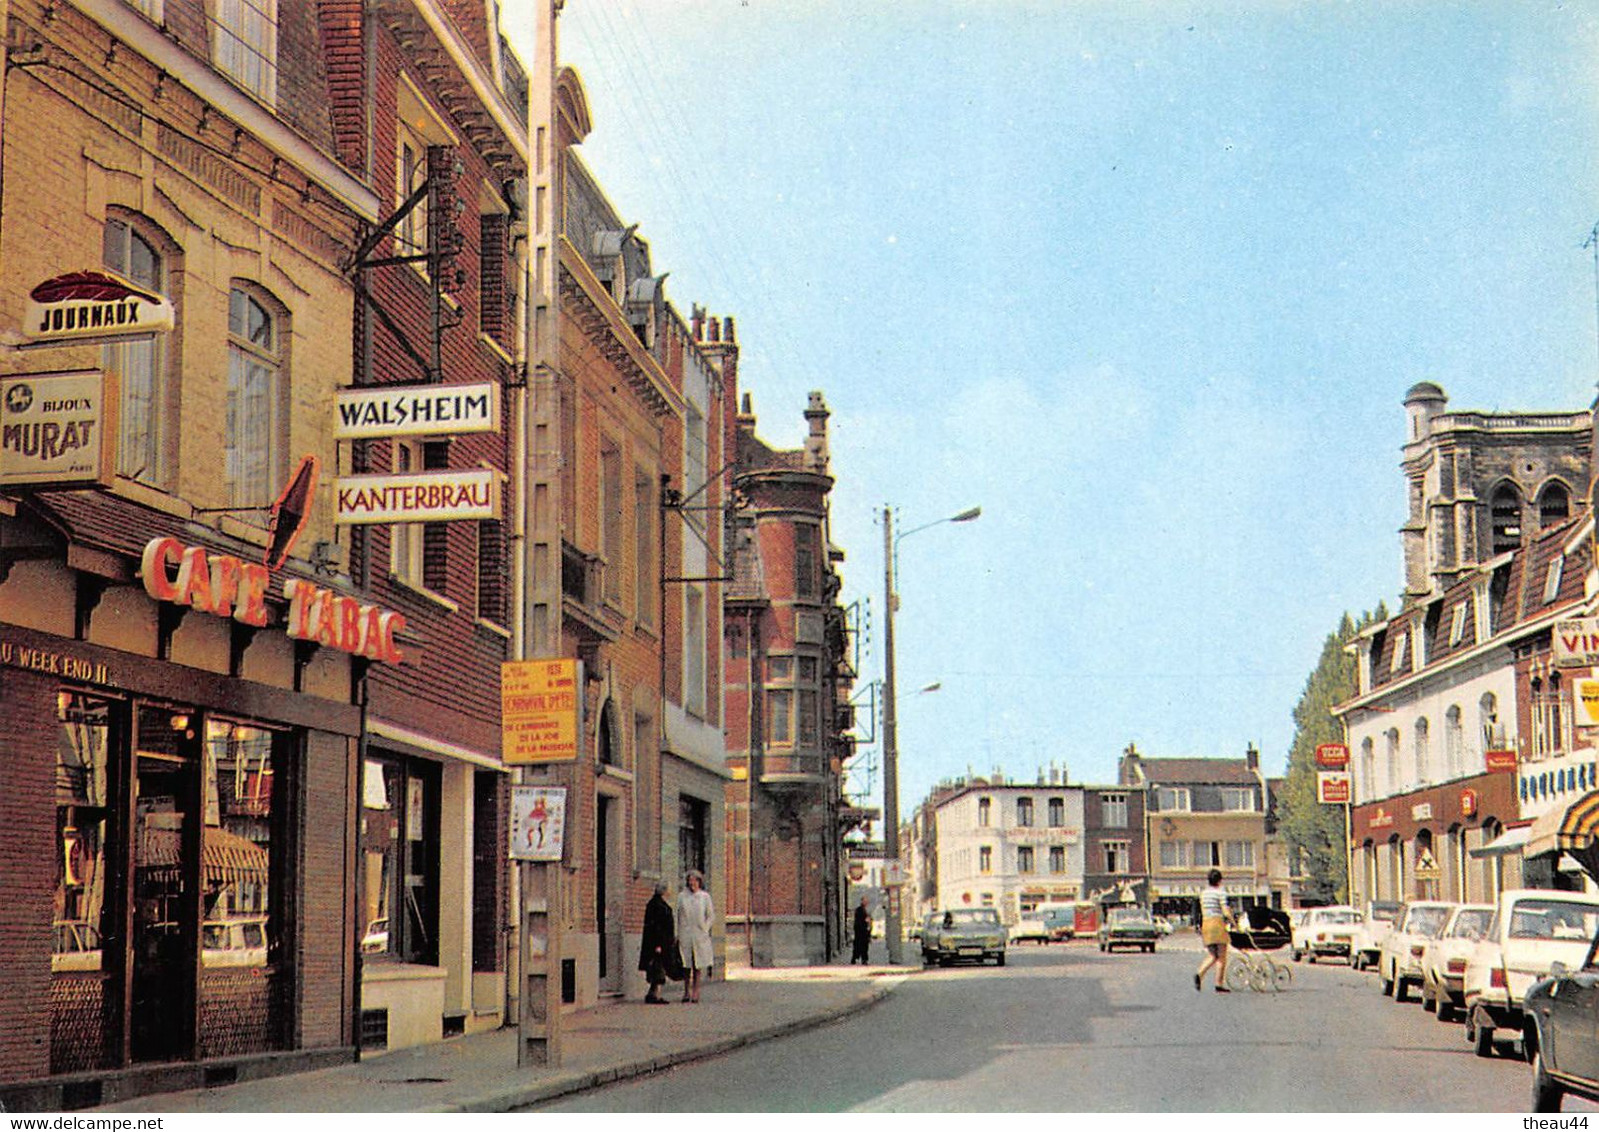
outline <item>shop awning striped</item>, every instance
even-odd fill
[[[1591,874],[1599,877],[1599,789],[1588,793],[1563,809],[1558,807],[1539,816],[1531,827],[1524,855],[1529,857],[1549,852],[1562,851],[1570,854]]]

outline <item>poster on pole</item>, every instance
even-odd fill
[[[510,661],[502,664],[502,760],[508,765],[524,765],[574,761],[578,756],[582,709],[580,662],[574,659]]]
[[[512,790],[512,813],[510,855],[513,860],[539,862],[560,862],[563,854],[566,788],[513,785]]]

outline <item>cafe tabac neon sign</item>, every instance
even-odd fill
[[[271,574],[267,566],[185,545],[174,537],[157,537],[145,544],[140,571],[146,593],[157,601],[176,604],[255,627],[267,627],[272,615],[265,601]],[[340,594],[302,579],[286,579],[283,590],[290,603],[284,629],[288,636],[380,662],[398,664],[405,659],[396,638],[406,625],[402,614]]]

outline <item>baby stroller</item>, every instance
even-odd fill
[[[1286,989],[1292,982],[1293,970],[1290,964],[1273,960],[1268,953],[1279,950],[1291,943],[1291,929],[1286,912],[1260,907],[1246,909],[1238,927],[1229,931],[1230,952],[1226,980],[1230,989],[1240,991],[1247,987],[1258,992],[1274,992]]]

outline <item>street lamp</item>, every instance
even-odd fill
[[[901,936],[899,834],[894,619],[897,603],[894,581],[894,565],[898,541],[910,535],[945,522],[968,522],[980,517],[981,507],[973,507],[951,516],[918,526],[894,536],[892,509],[884,506],[884,532],[886,629],[883,765],[885,835],[884,848],[890,883],[890,892],[885,911],[885,934],[887,938],[889,964],[898,965],[904,962]]]

